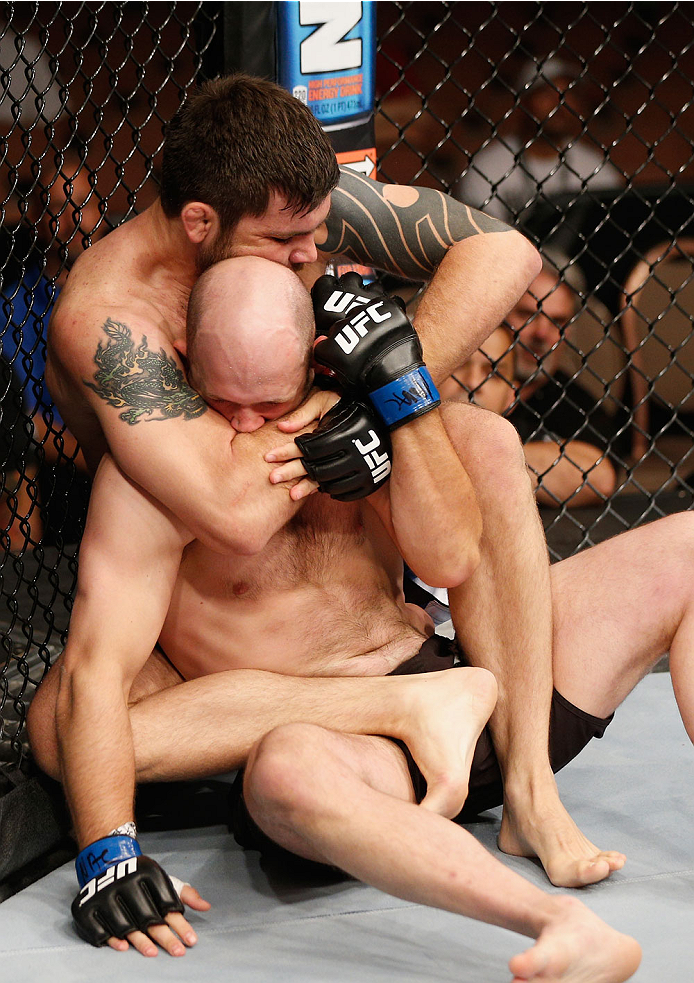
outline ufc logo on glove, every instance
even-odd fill
[[[390,319],[393,315],[387,310],[383,313],[379,313],[379,308],[384,307],[384,302],[380,300],[355,314],[350,320],[335,336],[335,341],[345,354],[350,354],[356,347],[361,339],[368,334],[368,323],[379,324]]]
[[[353,440],[353,443],[364,459],[370,471],[375,487],[377,482],[384,480],[390,474],[392,467],[390,457],[387,450],[379,453],[377,450],[382,444],[380,439],[374,430],[370,430],[368,435],[370,439],[369,443],[365,444],[359,439]]]
[[[122,878],[129,874],[134,873],[137,869],[137,857],[133,857],[122,861],[116,865],[109,868],[102,876],[92,878],[83,889],[80,895],[79,904],[80,907],[88,901],[98,892],[111,885],[114,881]]]

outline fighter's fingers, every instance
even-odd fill
[[[290,489],[290,498],[294,501],[298,501],[318,491],[318,484],[307,477],[299,482]]]
[[[278,423],[278,428],[287,433],[297,432],[320,420],[339,399],[338,394],[328,391],[322,391],[318,390],[311,394],[307,400],[296,410]]]
[[[149,957],[153,957],[157,955],[158,949],[156,945],[149,936],[140,931],[136,931],[129,934],[127,937],[128,942],[139,952],[143,955]]]
[[[129,942],[125,939],[119,939],[114,937],[108,938],[108,945],[112,948],[117,951],[126,951],[129,947]]]
[[[185,946],[179,937],[170,929],[170,919],[166,918],[169,924],[163,925],[153,925],[148,929],[148,933],[152,941],[156,943],[170,955],[175,957],[179,957],[185,954]],[[184,937],[188,935],[192,930],[183,916],[180,916],[182,924],[179,926]]]
[[[183,915],[177,912],[173,912],[168,915],[166,920],[168,925],[180,938],[187,946],[193,946],[197,943],[198,938],[196,933]]]
[[[306,473],[302,460],[291,460],[274,469],[270,474],[269,479],[271,483],[276,484],[297,479],[302,479],[306,477]]]
[[[265,456],[265,461],[270,463],[275,462],[289,461],[294,459],[301,458],[302,454],[295,442],[291,442],[281,445],[270,450]]]
[[[210,909],[211,905],[208,901],[204,900],[196,889],[189,884],[185,883],[178,890],[179,896],[184,903],[193,909],[199,911],[206,911]],[[177,913],[172,913],[168,918],[169,924],[174,916],[179,917]]]

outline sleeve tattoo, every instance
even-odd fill
[[[93,383],[83,379],[84,384],[110,405],[123,409],[118,418],[133,426],[142,420],[166,420],[181,416],[188,420],[202,415],[208,408],[198,393],[187,384],[184,374],[173,359],[162,349],[156,352],[149,349],[146,336],[142,335],[142,341],[136,347],[129,327],[108,317],[102,328],[108,339],[104,345],[99,341],[94,358],[97,367]]]
[[[449,247],[454,243],[474,235],[508,231],[509,226],[434,189],[386,185],[366,178],[343,167],[339,185],[333,193],[331,210],[327,220],[327,239],[318,245],[322,252],[345,255],[355,262],[362,263],[414,280],[428,280],[433,274]]]

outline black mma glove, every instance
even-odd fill
[[[76,867],[81,890],[73,901],[71,909],[77,933],[86,941],[95,946],[103,946],[111,936],[122,939],[135,930],[146,932],[151,925],[164,924],[166,915],[172,912],[183,913],[184,907],[168,876],[154,860],[142,855],[138,842],[128,836],[109,836],[97,841],[81,851],[76,860]]]
[[[332,306],[343,306],[350,311],[348,316],[331,324],[326,337],[315,346],[314,355],[316,362],[330,369],[339,383],[352,395],[362,398],[366,395],[391,431],[440,405],[439,394],[423,361],[421,344],[414,328],[396,300],[379,295],[365,303],[352,308],[349,303],[336,299]],[[318,298],[325,298],[325,287],[320,278],[316,284]],[[323,300],[323,312],[327,318],[325,308],[333,302]]]
[[[316,282],[311,292],[313,304],[317,335],[328,334],[332,325],[348,316],[355,307],[377,300],[383,299],[386,295],[379,283],[364,284],[361,276],[352,270],[337,278],[331,275],[323,275]],[[403,303],[400,298],[396,298],[399,303]]]
[[[342,399],[325,415],[314,432],[296,438],[296,443],[302,451],[304,467],[309,477],[319,483],[319,490],[342,502],[353,501],[367,496],[387,480],[391,471],[391,444],[388,432],[369,407],[355,401],[349,402]]]

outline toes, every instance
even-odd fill
[[[609,865],[611,873],[612,872],[619,870],[623,868],[626,862],[626,856],[618,853],[609,852],[601,854],[601,857],[606,860]]]
[[[608,862],[597,858],[596,860],[585,860],[547,866],[546,871],[551,883],[558,887],[574,888],[596,883],[608,877],[611,871]]]
[[[548,967],[548,955],[542,950],[542,946],[536,945],[525,951],[513,957],[508,963],[509,969],[514,975],[514,979],[512,983],[529,980]]]
[[[609,863],[604,859],[597,859],[590,861],[586,861],[580,862],[577,866],[578,883],[574,886],[579,886],[586,885],[598,882],[608,877],[611,871]]]

